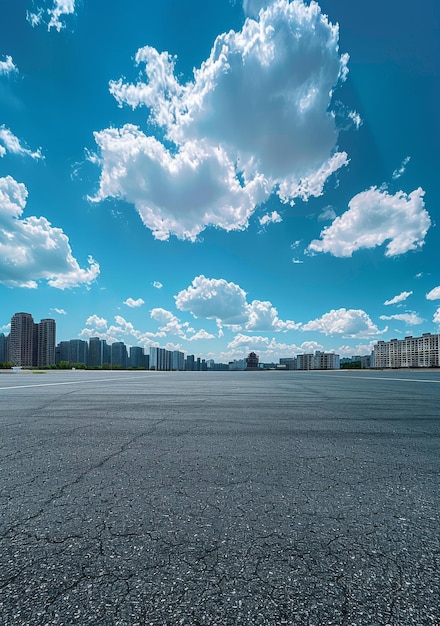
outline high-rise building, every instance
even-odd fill
[[[127,349],[124,342],[114,342],[111,346],[111,367],[119,367],[123,369],[127,369],[128,359]]]
[[[155,347],[150,347],[150,368],[160,371],[168,371],[172,369],[172,352],[163,348]]]
[[[172,352],[172,369],[175,370],[181,371],[185,369],[185,357],[183,352],[176,350]]]
[[[43,319],[36,325],[36,337],[37,357],[36,364],[40,367],[45,367],[55,363],[55,354],[56,332],[56,324],[54,319]]]
[[[89,339],[88,362],[89,367],[101,367],[105,364],[110,363],[110,348],[104,339],[100,339],[99,337],[92,337]]]
[[[147,368],[147,359],[143,348],[138,346],[131,346],[129,353],[129,367],[134,368]]]
[[[194,355],[187,355],[186,360],[186,365],[185,369],[188,371],[193,371],[195,368],[195,359]]]
[[[20,312],[13,315],[11,319],[11,326],[9,346],[9,360],[13,363],[20,366],[31,366],[35,365],[34,358],[34,320],[30,313]]]

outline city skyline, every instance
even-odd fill
[[[347,356],[369,354],[377,341],[440,332],[440,290],[438,217],[440,202],[436,168],[440,138],[434,113],[439,96],[440,6],[430,0],[417,12],[408,1],[371,2],[361,8],[348,1],[229,0],[146,3],[129,0],[115,10],[102,1],[25,0],[1,3],[0,34],[0,332],[10,334],[9,320],[18,311],[30,311],[35,319],[56,319],[57,341],[95,337],[144,348],[159,347],[228,362],[255,350],[263,363],[317,350]]]

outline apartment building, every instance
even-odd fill
[[[416,337],[408,336],[401,340],[397,339],[393,339],[389,341],[380,341],[374,346],[373,357],[374,368],[397,368],[440,367],[440,334],[425,333],[420,337]]]

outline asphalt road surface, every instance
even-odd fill
[[[439,494],[440,371],[398,372],[234,372],[69,372],[0,374],[1,486],[0,626],[282,626],[436,626],[440,625]]]

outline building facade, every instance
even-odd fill
[[[379,341],[374,347],[373,354],[373,364],[374,368],[408,368],[431,367],[440,367],[440,334],[425,333],[420,337],[416,337],[408,336],[401,340],[393,339],[387,342],[383,341]]]

